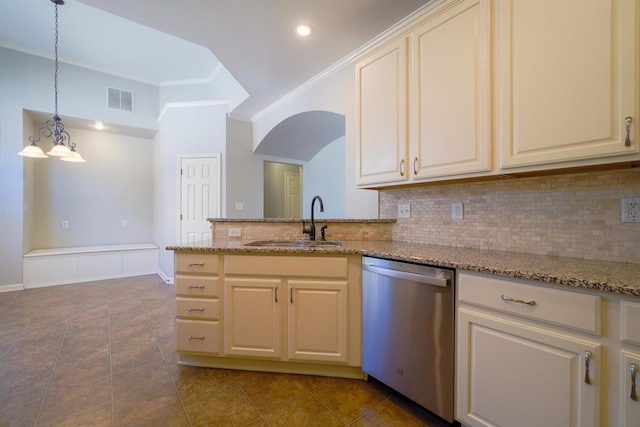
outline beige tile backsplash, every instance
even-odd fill
[[[544,177],[519,178],[501,181],[444,185],[427,187],[385,190],[380,192],[380,218],[396,218],[398,203],[411,203],[411,219],[399,219],[393,227],[393,239],[407,242],[510,251],[528,253],[640,263],[640,223],[621,223],[621,199],[627,197],[640,197],[640,169],[592,172]],[[453,202],[462,202],[464,206],[464,220],[452,221],[451,214]]]

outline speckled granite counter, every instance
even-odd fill
[[[608,262],[496,251],[481,250],[386,241],[344,241],[342,247],[315,247],[311,248],[289,247],[252,247],[244,246],[248,241],[225,239],[216,239],[215,241],[192,245],[182,245],[170,246],[166,249],[183,252],[280,253],[324,253],[357,254],[477,272],[554,284],[631,296],[640,297],[640,264]]]

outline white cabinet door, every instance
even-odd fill
[[[289,291],[288,312],[288,358],[294,360],[308,360],[342,362],[347,362],[348,351],[348,281],[312,281],[292,280],[288,282]]]
[[[639,145],[637,135],[638,118],[637,95],[637,0],[499,0],[496,18],[498,35],[496,58],[498,63],[496,112],[499,116],[499,136],[502,168],[536,165],[637,153]],[[632,118],[630,145],[625,145],[625,117]]]
[[[585,427],[599,425],[599,391],[601,387],[600,363],[601,351],[598,343],[509,320],[499,316],[459,307],[457,349],[457,419],[469,426],[570,427]],[[591,355],[588,364],[585,356],[588,351]]]
[[[262,278],[258,279],[240,278],[225,278],[224,346],[226,354],[278,358],[282,356],[281,339],[281,300],[283,289],[280,279]]]
[[[408,177],[406,164],[408,135],[407,124],[407,38],[403,37],[371,55],[355,66],[356,74],[356,115],[357,171],[357,185],[366,185],[406,181]]]
[[[621,353],[620,376],[620,382],[621,386],[620,393],[620,425],[623,427],[637,427],[640,423],[640,355],[624,351]]]
[[[411,133],[411,156],[410,173],[413,179],[420,179],[487,171],[491,171],[491,141],[490,124],[491,120],[490,65],[490,9],[488,0],[464,0],[442,13],[434,16],[411,33],[412,69],[410,111]]]

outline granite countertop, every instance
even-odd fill
[[[583,259],[464,248],[385,241],[344,241],[340,247],[256,247],[243,246],[249,241],[226,239],[217,239],[211,242],[184,245],[168,246],[167,250],[182,252],[276,253],[287,254],[310,254],[315,253],[332,254],[353,254],[383,258],[489,274],[612,293],[628,296],[640,297],[640,264],[590,260]]]

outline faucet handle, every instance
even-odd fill
[[[326,241],[325,230],[329,227],[326,224],[321,227],[321,239],[322,241]]]

